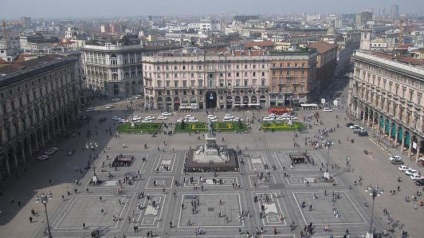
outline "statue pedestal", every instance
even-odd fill
[[[130,127],[133,128],[135,127],[134,121],[133,123],[132,121]]]

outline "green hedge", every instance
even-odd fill
[[[284,121],[275,121],[271,122],[264,122],[262,125],[262,129],[265,131],[269,131],[273,130],[278,131],[289,131],[302,130],[306,127],[305,126],[303,123],[297,122],[293,122],[293,124],[291,125]]]
[[[214,129],[215,132],[228,132],[241,131],[245,131],[247,130],[247,126],[244,122],[238,123],[240,122],[213,122],[212,125]],[[207,132],[207,123],[205,122],[184,122],[184,128],[182,128],[182,123],[177,123],[175,129],[175,133],[186,133],[199,131],[200,132]]]
[[[131,123],[126,123],[121,125],[120,125],[117,130],[121,133],[130,133],[128,132],[135,133],[148,133],[152,134],[157,132],[161,129],[162,125],[162,123],[135,123],[134,127],[131,127]]]

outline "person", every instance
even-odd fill
[[[33,219],[30,215],[29,220],[31,224],[33,221]]]

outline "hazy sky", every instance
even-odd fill
[[[39,17],[47,18],[54,17],[89,17],[132,16],[163,15],[194,15],[231,13],[244,14],[276,14],[311,12],[338,13],[355,12],[363,11],[368,8],[378,9],[382,8],[386,8],[386,13],[390,13],[390,6],[394,3],[400,4],[400,13],[424,13],[424,0],[311,0],[0,0],[0,18],[12,19],[16,19],[22,16]]]

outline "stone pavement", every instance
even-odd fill
[[[227,145],[236,149],[241,149],[246,163],[241,168],[241,172],[218,173],[216,178],[213,173],[200,173],[184,174],[182,169],[186,149],[202,144],[195,135],[177,134],[171,136],[159,134],[155,137],[146,134],[122,135],[118,138],[112,138],[103,131],[110,126],[115,127],[110,120],[111,115],[125,114],[125,112],[103,112],[92,114],[96,118],[106,116],[109,120],[97,128],[94,122],[80,131],[88,129],[99,131],[100,136],[92,136],[100,146],[94,151],[82,149],[88,139],[81,136],[57,144],[61,150],[48,161],[34,163],[26,172],[20,171],[16,180],[7,182],[5,193],[0,199],[0,203],[3,214],[0,218],[0,237],[42,237],[46,224],[42,205],[35,204],[34,195],[40,191],[51,191],[54,195],[48,204],[48,211],[53,237],[88,237],[92,230],[99,229],[103,237],[146,237],[151,230],[156,237],[195,237],[195,229],[201,228],[203,237],[246,237],[247,232],[252,234],[263,229],[262,237],[300,237],[300,231],[312,221],[314,228],[314,237],[329,237],[330,233],[342,238],[348,228],[352,237],[360,237],[368,231],[371,210],[365,203],[371,204],[371,197],[363,191],[368,184],[377,184],[387,191],[398,186],[396,178],[402,175],[401,192],[393,196],[387,192],[376,199],[374,226],[377,232],[394,227],[393,237],[400,237],[402,230],[406,230],[414,237],[418,237],[422,229],[417,221],[421,218],[422,208],[414,210],[413,203],[404,203],[404,195],[412,195],[417,189],[411,180],[397,171],[397,167],[389,163],[387,154],[365,137],[358,137],[345,127],[344,111],[337,109],[329,113],[320,112],[324,124],[300,133],[295,138],[293,132],[261,132],[257,121],[252,126],[252,131],[246,134],[222,133],[217,135],[218,144],[223,136]],[[316,150],[303,144],[306,137],[312,138],[320,129],[334,127],[338,123],[342,125],[331,136],[336,142],[328,152],[324,149]],[[306,150],[314,157],[315,164],[298,164],[292,168],[288,154]],[[135,156],[135,161],[128,167],[110,168],[111,158],[121,153]],[[89,183],[94,173],[92,167],[85,169],[90,156],[98,155],[94,170],[103,183],[95,186]],[[322,181],[322,166],[327,164],[327,153],[330,157],[329,164],[330,174],[335,176],[335,184]],[[226,112],[245,118],[260,114],[265,116],[266,111],[234,112],[221,111],[216,113],[220,119]],[[28,221],[32,207],[38,213],[33,224]],[[69,148],[77,148],[77,153],[69,158],[65,154]],[[10,205],[8,199],[12,198],[23,203],[20,208],[15,204]],[[202,121],[207,117],[204,112],[192,113]],[[360,176],[364,178],[362,185],[355,186],[353,182]],[[392,219],[382,214],[383,207],[389,209]],[[172,122],[186,114],[180,113],[167,120]],[[298,117],[309,114],[315,111],[298,111]],[[268,169],[270,174],[268,179],[260,178],[259,173],[266,174]],[[328,225],[334,230],[326,233],[323,228]],[[346,166],[346,155],[350,158],[351,167]],[[347,137],[356,139],[354,144],[348,142]],[[364,149],[372,152],[369,156],[363,153]],[[214,183],[213,179],[222,179],[222,183]],[[301,148],[294,148],[293,143],[299,143]],[[132,184],[122,182],[129,177]],[[340,197],[333,200],[333,192]],[[158,116],[159,112],[147,113]],[[289,227],[294,221],[295,229]],[[133,230],[137,224],[139,232]],[[148,144],[148,149],[144,149],[144,144]],[[411,167],[413,162],[406,161]]]

